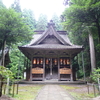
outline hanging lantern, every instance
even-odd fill
[[[63,62],[64,65],[66,65],[66,59],[64,59]]]
[[[41,57],[40,62],[40,64],[43,64],[43,59]]]
[[[54,64],[57,65],[57,59],[54,59]]]
[[[37,58],[37,64],[39,64],[39,58]]]
[[[47,58],[46,60],[46,64],[49,64],[49,60]]]
[[[70,62],[70,61],[71,60],[67,59],[67,63],[69,66]]]
[[[60,62],[61,66],[63,63],[63,59],[61,57]]]
[[[34,58],[33,63],[34,64],[36,64],[36,58]]]

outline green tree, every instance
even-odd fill
[[[3,81],[2,83],[3,80],[8,78],[9,77],[11,79],[13,79],[13,73],[9,70],[6,68],[2,66],[0,66],[0,98],[2,95],[2,91]]]
[[[86,43],[86,40],[85,42],[83,41],[87,39],[88,34],[91,34],[96,37],[95,40],[96,38],[96,42],[97,40],[97,36],[100,37],[99,34],[100,25],[99,27],[100,20],[99,17],[100,19],[100,10],[99,12],[100,5],[100,1],[98,0],[92,0],[94,1],[90,0],[70,0],[69,5],[70,5],[68,9],[67,7],[65,11],[63,14],[64,22],[63,22],[65,29],[70,33],[68,34],[72,33],[74,36],[74,41],[78,42],[76,43],[80,42],[81,44],[80,40],[81,42],[82,40],[82,44]],[[87,50],[87,47],[89,52],[88,44],[83,45],[86,47]],[[76,37],[76,41],[75,39]]]
[[[21,11],[20,3],[19,0],[14,0],[14,3],[11,5],[11,9],[12,7],[15,11],[20,13]]]
[[[48,20],[47,22],[47,16],[42,14],[41,14],[40,15],[37,22],[36,26],[36,30],[45,30],[47,25]]]
[[[25,45],[25,42],[21,42],[23,43],[13,44],[10,50],[10,57],[11,63],[8,63],[10,64],[5,67],[9,68],[14,74],[14,78],[20,79],[18,78],[23,79],[24,77],[24,73],[25,69],[27,73],[27,69],[29,69],[31,64],[30,60],[22,54],[18,48],[19,45]]]
[[[99,69],[95,69],[91,76],[91,79],[95,82],[99,84],[100,74],[100,67]]]
[[[2,1],[3,0],[0,0],[0,9],[3,8],[5,8],[5,6]]]
[[[57,30],[63,30],[63,26],[62,28],[60,17],[59,18],[55,12],[52,17],[52,19],[55,24]]]
[[[2,8],[1,10],[0,8],[0,50],[4,51],[5,45],[9,47],[13,46],[11,45],[13,44],[17,45],[15,44],[19,43],[23,41],[25,42],[28,41],[26,42],[30,41],[31,37],[32,39],[33,30],[31,30],[29,26],[24,23],[24,19],[20,17],[20,14],[19,14],[12,9],[11,8],[7,9],[6,8]],[[0,69],[0,81],[2,81],[3,74],[1,72],[3,71],[0,67],[1,71]],[[13,73],[14,71],[14,74],[16,70],[17,64],[15,64],[16,67],[13,67],[15,68],[13,71],[13,68],[11,69]],[[12,56],[15,57],[12,59],[20,60],[19,59],[19,58],[17,59],[17,57]],[[1,89],[0,92],[1,93],[0,96],[2,93],[2,88],[0,88]],[[0,87],[2,87],[2,83],[0,83]],[[1,58],[2,58],[4,54],[3,55],[3,51],[2,54]],[[13,66],[15,65],[13,63],[15,62],[11,63],[13,64]],[[13,61],[15,60],[11,60]]]
[[[22,12],[22,17],[26,18],[25,19],[25,23],[30,26],[31,29],[35,29],[36,27],[36,22],[33,11],[30,9],[24,9]]]
[[[17,43],[19,44],[13,44],[10,50],[10,56],[11,64],[10,62],[8,66],[7,64],[7,68],[8,68],[14,73],[14,77],[18,79],[21,78],[23,78],[23,76],[25,68],[24,61],[25,57],[20,51],[18,48],[19,45],[22,45],[22,43]],[[24,43],[24,42],[23,41],[23,43]]]
[[[6,45],[11,46],[11,45],[16,43],[18,42],[25,41],[23,40],[28,41],[32,38],[33,30],[31,30],[29,26],[24,23],[23,18],[20,17],[20,14],[19,14],[12,9],[10,8],[11,9],[2,8],[4,9],[0,9],[0,50],[2,50],[3,52],[5,43],[6,41]]]
[[[100,18],[100,8],[99,10],[100,6],[100,1],[98,0],[70,0],[70,7],[66,9],[65,13],[67,14],[64,14],[65,18],[67,21],[69,24],[70,22],[69,28],[71,24],[74,28],[75,24],[75,22],[78,22],[83,23],[81,24],[82,26],[85,22],[86,23],[85,26],[91,26],[92,25],[96,27],[97,29],[98,36],[100,39],[100,22],[99,24]],[[70,20],[66,19],[67,18],[71,19]],[[71,21],[72,19],[72,23]]]

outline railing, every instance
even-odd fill
[[[3,82],[2,91],[3,94],[12,94],[13,98],[15,94],[19,94],[18,93],[19,83],[19,81],[11,82],[10,80],[9,85],[10,86],[7,86],[7,82],[5,81],[1,81]],[[6,93],[6,92],[8,88],[8,93]],[[15,88],[16,88],[16,89],[15,90]],[[16,92],[17,93],[15,93],[15,92]]]
[[[100,95],[100,89],[99,91],[100,84],[88,83],[87,84],[88,94],[90,94],[90,86],[94,87],[93,88],[93,92],[95,97],[96,97],[97,91]]]

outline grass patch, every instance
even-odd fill
[[[76,100],[91,100],[91,98],[94,98],[94,94],[93,91],[89,91],[91,92],[88,94],[87,87],[86,86],[72,85],[73,86],[69,85],[61,85],[62,89],[63,88],[71,94],[75,99]],[[92,87],[91,86],[91,88],[92,88]],[[97,94],[96,93],[96,95],[97,95]]]
[[[13,97],[16,98],[18,100],[34,100],[36,96],[39,91],[43,86],[44,85],[19,85],[19,89],[18,94]]]
[[[65,85],[61,85],[62,88],[63,86],[63,88],[68,90],[80,88],[78,87],[69,86]]]
[[[85,93],[80,93],[72,92],[68,92],[77,100],[92,100],[90,99],[94,97],[94,94],[93,93],[89,94]]]

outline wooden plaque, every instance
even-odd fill
[[[69,68],[61,68],[60,70],[60,74],[71,74],[72,72],[73,71]]]
[[[43,68],[35,67],[37,68],[32,68],[32,74],[43,74],[44,70],[43,72]]]

